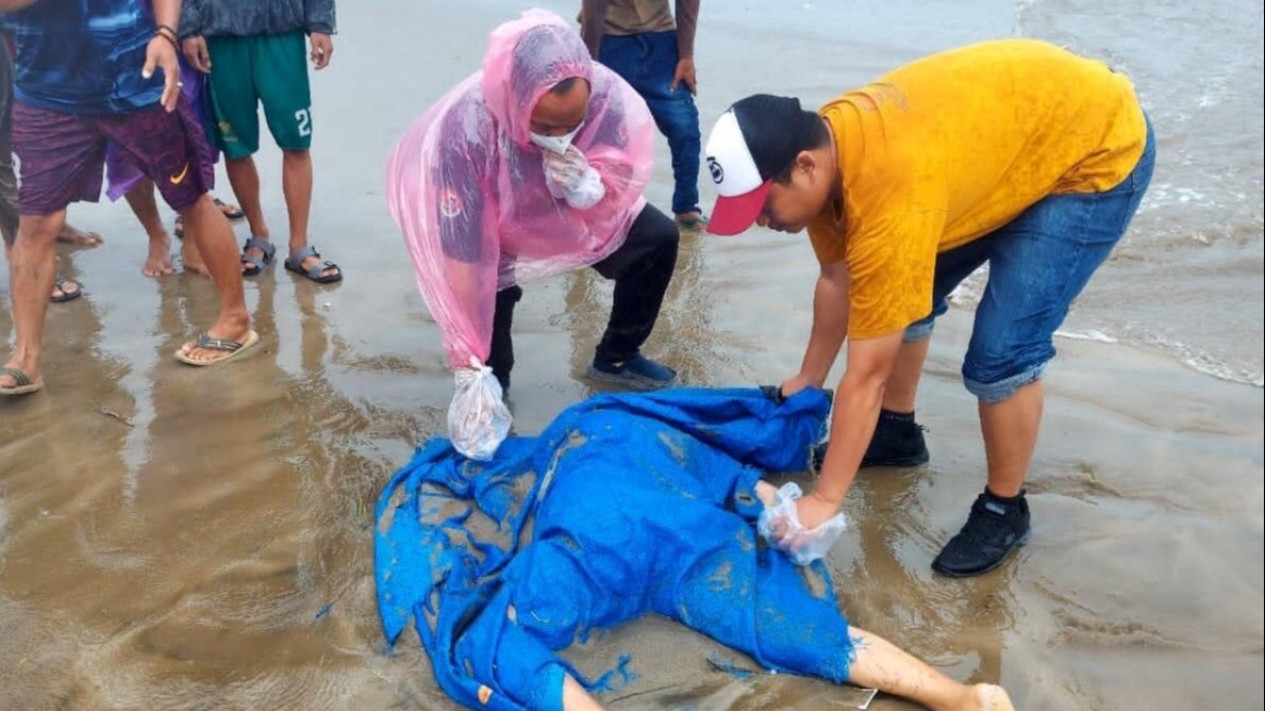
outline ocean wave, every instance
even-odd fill
[[[1082,332],[1074,331],[1057,330],[1054,334],[1054,336],[1070,340],[1077,340],[1111,344],[1119,343],[1118,339],[1099,330],[1094,329],[1090,329]]]
[[[1254,368],[1228,363],[1206,352],[1179,341],[1156,334],[1141,334],[1141,341],[1174,355],[1186,366],[1198,372],[1226,381],[1249,385],[1258,388],[1265,388],[1265,376],[1258,367]]]

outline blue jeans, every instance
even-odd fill
[[[947,295],[986,261],[990,266],[987,285],[975,316],[974,327],[962,369],[966,388],[983,402],[994,403],[1009,399],[1018,389],[1039,379],[1055,353],[1053,334],[1061,326],[1072,303],[1125,232],[1151,180],[1155,158],[1154,134],[1148,117],[1146,147],[1133,171],[1117,186],[1103,193],[1052,195],[1035,204],[1005,226],[977,240],[937,255],[931,315],[909,326],[904,335],[906,343],[929,339],[935,319],[948,310]]]
[[[675,185],[672,203],[673,212],[678,215],[699,210],[698,178],[700,166],[701,140],[698,111],[688,87],[682,84],[672,91],[671,84],[679,58],[676,30],[672,31],[623,35],[604,35],[599,54],[599,61],[623,78],[644,98],[661,133],[667,138],[671,154]]]

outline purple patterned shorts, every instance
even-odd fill
[[[13,110],[13,146],[22,163],[19,193],[20,213],[31,215],[54,214],[76,201],[97,202],[101,192],[107,144],[111,142],[148,177],[153,180],[166,203],[179,214],[187,211],[213,186],[215,165],[209,158],[203,125],[185,97],[181,97],[176,111],[169,113],[158,104],[130,113],[101,115],[76,115],[41,109],[16,101]]]

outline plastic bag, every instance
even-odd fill
[[[470,367],[458,369],[454,374],[455,392],[448,411],[448,425],[449,435],[455,449],[468,458],[480,461],[489,461],[507,436],[513,417],[504,403],[502,389],[491,368],[484,365],[475,358],[471,358]]]
[[[842,513],[838,513],[816,528],[806,530],[799,521],[795,501],[802,497],[802,490],[795,482],[787,482],[777,492],[777,503],[771,507],[766,506],[758,518],[757,527],[759,533],[774,546],[783,550],[797,565],[806,565],[824,556],[846,529],[846,519]]]

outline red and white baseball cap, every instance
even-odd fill
[[[719,118],[709,134],[704,153],[707,166],[719,196],[709,218],[707,232],[725,236],[737,235],[750,227],[763,211],[773,179],[790,167],[804,144],[805,131],[811,131],[811,122],[820,121],[815,113],[803,111],[798,99],[760,94],[747,97],[736,103]]]

